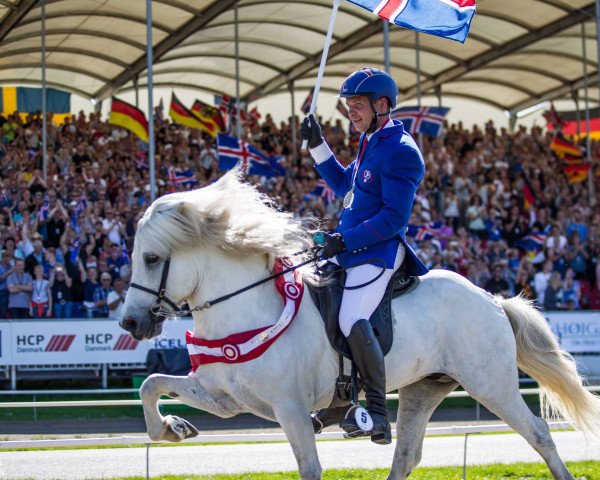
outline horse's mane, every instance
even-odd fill
[[[172,193],[158,198],[146,211],[138,223],[137,237],[153,252],[166,258],[173,251],[189,248],[207,243],[217,246],[230,253],[240,255],[269,254],[273,256],[290,256],[312,245],[312,238],[308,220],[295,219],[292,214],[278,210],[272,201],[254,187],[242,181],[239,169],[234,169],[210,186],[189,191]]]

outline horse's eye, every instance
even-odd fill
[[[145,263],[148,265],[153,265],[159,262],[159,258],[157,255],[153,254],[148,254],[144,256]]]

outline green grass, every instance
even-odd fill
[[[467,479],[472,480],[543,480],[551,480],[552,478],[546,466],[540,463],[519,463],[507,465],[471,466],[467,467]],[[275,473],[253,473],[229,475],[174,475],[152,476],[151,480],[299,480],[298,474],[294,472],[277,472]],[[387,477],[388,469],[365,470],[351,469],[349,470],[328,470],[323,473],[323,480],[382,480]],[[436,467],[434,468],[417,468],[408,480],[461,480],[463,471],[461,467]],[[590,480],[600,480],[600,462],[592,461],[567,462],[567,466],[575,477]],[[124,477],[111,480],[145,480],[145,477]]]

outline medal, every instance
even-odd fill
[[[352,204],[354,199],[354,195],[353,188],[352,189],[348,191],[343,200],[343,207],[347,209],[348,208],[350,208]]]

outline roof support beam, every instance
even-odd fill
[[[188,37],[209,23],[215,18],[230,9],[238,0],[219,0],[221,1],[211,3],[208,7],[187,23],[180,28],[177,33],[168,37],[153,47],[153,61],[155,62],[171,49],[180,43]],[[145,54],[140,57],[125,71],[96,92],[93,96],[101,100],[109,96],[116,90],[134,78],[146,69],[146,56]]]
[[[286,86],[289,82],[297,79],[319,65],[321,56],[321,50],[305,60],[297,64],[286,72],[275,77],[266,83],[261,87],[254,89],[247,94],[242,100],[248,102],[269,94],[275,91],[282,86]],[[345,38],[331,45],[328,54],[328,58],[331,59],[344,52],[372,36],[381,32],[381,21],[378,19],[363,27],[353,32]]]
[[[2,41],[12,30],[19,22],[23,18],[27,15],[27,14],[37,2],[37,0],[22,0],[5,18],[0,25],[0,41]]]
[[[539,40],[553,36],[568,28],[588,20],[595,15],[595,6],[593,3],[582,9],[575,10],[568,16],[563,17],[558,20],[539,29],[523,35],[510,42],[492,49],[465,62],[465,65],[460,65],[450,68],[436,76],[433,80],[428,80],[422,83],[421,87],[423,92],[434,89],[435,87],[451,81],[455,80],[465,73],[488,64],[502,57],[516,52],[530,45]],[[407,98],[416,96],[416,87],[412,87],[403,97]]]

